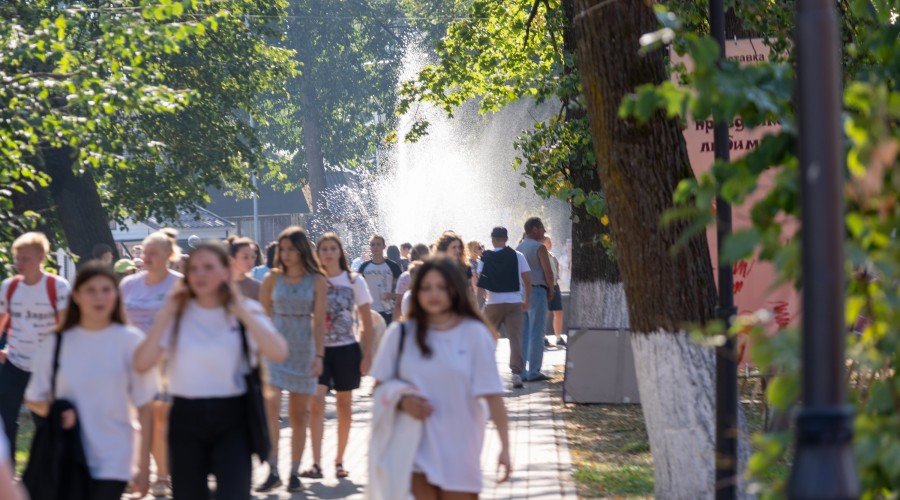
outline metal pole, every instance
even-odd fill
[[[251,172],[251,178],[252,184],[254,188],[253,199],[253,221],[254,241],[260,244],[260,230],[259,223],[258,200],[259,197],[258,192],[257,180],[255,172]]]
[[[844,161],[842,146],[840,44],[838,18],[832,0],[799,0],[796,14],[797,92],[802,223],[803,327],[803,407],[796,424],[796,453],[788,487],[789,499],[850,499],[859,497],[859,485],[852,450],[852,410],[847,404],[845,371],[844,264],[843,247],[844,231],[842,194]]]
[[[723,346],[717,348],[716,369],[716,471],[715,496],[717,500],[732,500],[736,498],[738,477],[737,441],[738,401],[736,352],[733,339],[729,336]],[[729,328],[736,311],[733,295],[733,266],[722,259],[722,251],[725,242],[732,232],[732,212],[730,204],[721,198],[716,198],[717,223],[718,271],[718,316]],[[709,0],[709,20],[711,34],[720,47],[719,62],[725,61],[725,21],[723,0]],[[720,120],[714,124],[714,153],[717,160],[728,161],[730,157],[730,147],[729,126],[727,122]]]

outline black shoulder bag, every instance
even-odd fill
[[[38,421],[30,450],[29,460],[22,480],[32,500],[89,500],[89,490],[91,478],[84,451],[80,433],[80,423],[67,430],[62,428],[62,413],[68,410],[76,410],[69,400],[56,399],[56,384],[61,346],[63,335],[57,332],[53,360],[50,395],[52,400],[47,417]]]
[[[249,431],[251,452],[262,462],[268,458],[271,451],[271,443],[266,414],[262,383],[259,363],[255,368],[251,362],[245,326],[239,322],[243,354],[249,370],[245,376],[246,388],[246,406]]]

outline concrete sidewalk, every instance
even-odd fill
[[[482,459],[484,482],[483,499],[576,499],[575,488],[571,478],[571,466],[564,425],[554,413],[547,383],[527,383],[525,389],[509,390],[506,400],[510,421],[510,445],[514,471],[510,482],[496,486],[496,462],[500,445],[493,423],[488,424]],[[303,479],[304,491],[292,494],[285,491],[284,487],[267,494],[257,494],[254,498],[274,500],[327,499],[361,499],[366,485],[367,452],[370,417],[372,379],[365,378],[361,389],[354,393],[354,412],[350,438],[343,465],[350,473],[349,478],[339,480],[334,477],[333,459],[336,448],[336,425],[333,398],[329,397],[323,450],[323,464],[324,480]],[[290,428],[284,427],[281,432],[281,443],[279,455],[281,475],[286,485],[290,461]],[[497,351],[498,365],[508,388],[510,374],[508,369],[509,347],[506,339],[500,339]],[[552,367],[561,367],[565,361],[565,351],[552,348],[545,351],[543,366],[549,375]],[[254,472],[253,485],[262,484],[268,473],[268,466],[260,466]],[[311,451],[308,442],[301,469],[311,466]]]

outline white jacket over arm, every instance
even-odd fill
[[[411,497],[411,480],[414,462],[423,432],[423,422],[398,409],[398,404],[404,395],[417,394],[416,389],[407,383],[397,380],[391,380],[382,383],[375,389],[368,461],[369,477],[365,498],[369,500],[405,500]]]

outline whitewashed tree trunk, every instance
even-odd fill
[[[571,285],[570,305],[571,313],[569,321],[570,325],[581,327],[610,328],[616,328],[620,327],[628,329],[629,325],[628,311],[624,288],[621,282],[613,283],[601,280],[593,281],[574,281]]]
[[[632,343],[643,412],[647,427],[654,464],[655,491],[657,499],[694,500],[713,498],[714,485],[715,360],[713,351],[693,343],[685,332],[659,332],[649,334],[632,334]]]
[[[649,334],[632,334],[632,344],[643,411],[654,461],[655,494],[657,499],[688,500],[713,499],[715,492],[715,355],[713,350],[694,343],[686,332],[658,332]],[[750,449],[743,412],[739,410],[739,470],[743,471],[749,457]],[[739,484],[739,499],[756,498],[747,492],[742,480]]]

